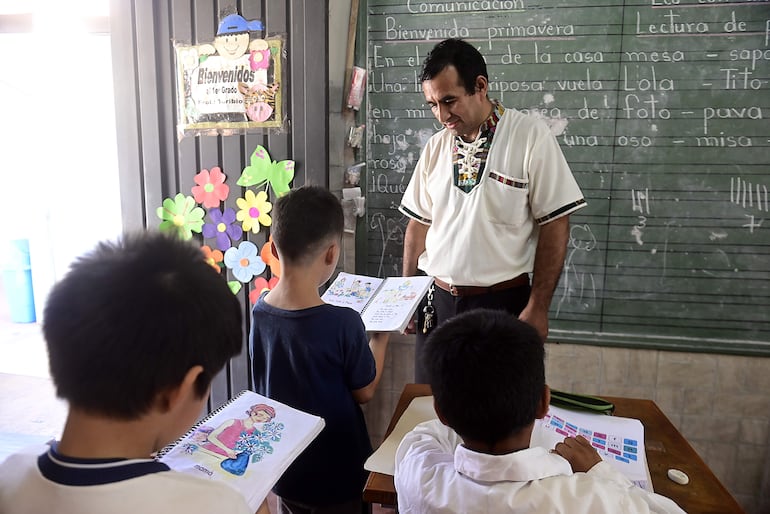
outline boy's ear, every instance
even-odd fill
[[[543,393],[541,399],[540,404],[536,413],[536,418],[540,419],[544,418],[548,411],[550,400],[551,395],[549,385],[544,385]]]
[[[270,247],[271,253],[276,259],[280,260],[277,249],[274,242],[272,241],[271,240]]]
[[[333,243],[327,250],[325,254],[324,260],[325,264],[330,265],[335,263],[338,255],[339,250],[339,246],[337,243]]]
[[[188,370],[183,379],[179,384],[159,393],[158,398],[157,407],[164,413],[173,410],[186,401],[199,399],[196,391],[195,384],[200,374],[204,371],[203,367],[199,365],[195,365]]]

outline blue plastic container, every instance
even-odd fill
[[[3,272],[3,283],[9,306],[12,321],[18,323],[30,323],[36,321],[35,307],[32,283],[29,243],[28,239],[18,239],[10,241],[7,260]]]

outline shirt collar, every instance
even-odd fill
[[[150,459],[124,459],[120,458],[108,459],[82,459],[65,456],[57,452],[57,444],[53,444],[49,450],[38,457],[38,467],[42,475],[53,482],[64,485],[80,486],[101,485],[139,477],[144,475],[166,471],[170,469],[166,464]]]
[[[502,455],[494,455],[477,452],[469,449],[459,444],[454,451],[454,463],[456,471],[465,476],[476,481],[491,482],[507,481],[524,482],[560,475],[571,476],[572,472],[570,465],[565,459],[541,447],[533,447]]]

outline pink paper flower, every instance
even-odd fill
[[[271,290],[278,284],[279,278],[277,277],[273,277],[267,280],[263,277],[259,277],[253,282],[253,287],[249,294],[249,297],[251,304],[255,304],[263,292]]]
[[[250,66],[251,70],[268,69],[270,64],[270,50],[268,49],[266,50],[257,50],[251,51],[249,59]]]
[[[209,208],[219,207],[220,202],[225,200],[229,193],[229,186],[224,183],[226,177],[219,167],[213,167],[210,172],[204,169],[193,178],[197,185],[192,187],[191,191],[196,202],[201,203],[204,207]]]

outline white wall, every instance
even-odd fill
[[[0,78],[0,112],[4,113],[0,131],[3,149],[0,153],[4,215],[0,217],[0,248],[5,249],[10,239],[25,238],[30,240],[35,301],[38,321],[50,287],[65,273],[73,259],[93,247],[97,241],[116,237],[121,231],[120,200],[118,183],[110,43],[109,34],[85,34],[72,30],[64,34],[0,34],[0,53],[5,60]]]

